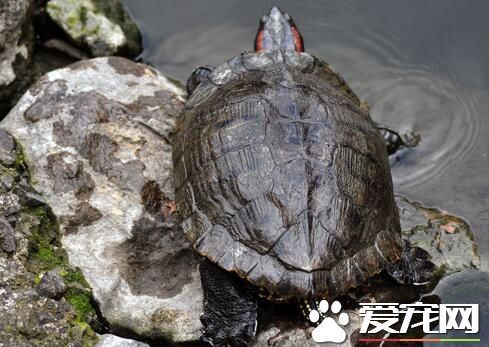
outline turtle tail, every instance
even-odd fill
[[[319,300],[315,298],[309,297],[310,298],[299,299],[299,308],[305,319],[308,323],[316,326],[320,323],[317,321],[311,320],[311,312],[316,311],[322,318],[323,314],[319,308],[319,304],[321,300]]]

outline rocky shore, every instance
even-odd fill
[[[8,115],[0,122],[0,346],[99,346],[196,345],[202,328],[199,318],[202,308],[203,297],[198,270],[199,258],[186,240],[176,221],[171,153],[175,120],[185,103],[185,92],[180,85],[149,66],[132,61],[141,51],[141,34],[118,1],[69,1],[53,0],[46,2],[7,0],[0,7],[0,113]],[[403,290],[379,278],[372,281],[364,292],[352,291],[351,298],[367,301],[418,299],[434,290],[438,281],[460,271],[479,268],[480,261],[470,226],[463,219],[399,196],[395,199],[399,207],[404,238],[426,250],[438,268],[438,277],[421,292],[413,287]],[[312,346],[311,330],[291,305],[269,305],[265,320],[258,328],[255,346]],[[350,317],[347,340],[342,346],[357,345],[360,320],[357,306],[345,306]],[[48,53],[64,57],[55,64],[46,65],[39,60]],[[41,23],[53,34],[35,35]]]

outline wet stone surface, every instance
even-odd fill
[[[411,202],[404,197],[398,196],[396,201],[400,211],[401,222],[403,231],[403,237],[410,240],[411,244],[422,248],[428,252],[432,257],[432,262],[438,266],[445,276],[468,269],[478,269],[481,265],[481,261],[477,249],[477,245],[474,240],[474,235],[467,222],[459,217],[451,215],[447,212],[434,208],[425,207],[420,202]]]

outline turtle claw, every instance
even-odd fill
[[[251,340],[249,336],[227,336],[222,330],[216,334],[215,331],[210,331],[206,329],[200,337],[200,341],[204,344],[208,346],[219,347],[226,347],[230,346],[235,347],[245,347],[249,345],[249,341]],[[214,335],[212,338],[211,335]]]
[[[420,247],[412,246],[408,241],[404,240],[404,245],[403,252],[399,261],[391,265],[386,269],[390,276],[394,278],[398,282],[402,284],[408,284],[421,286],[429,283],[433,279],[436,266],[431,261],[431,255]]]
[[[377,127],[381,134],[384,139],[387,149],[388,155],[391,155],[395,153],[401,148],[411,148],[415,147],[419,144],[420,140],[420,135],[413,132],[409,132],[404,134],[401,134],[382,125],[377,123]]]

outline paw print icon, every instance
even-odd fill
[[[318,326],[312,331],[312,337],[315,342],[320,343],[330,342],[337,343],[343,342],[346,338],[346,331],[341,327],[348,325],[349,321],[349,316],[344,312],[340,312],[342,308],[341,303],[337,301],[332,302],[331,308],[326,300],[322,300],[319,304],[318,310],[311,310],[309,314],[309,320],[313,323],[318,323],[322,319]],[[329,311],[333,314],[330,316],[325,316]]]

